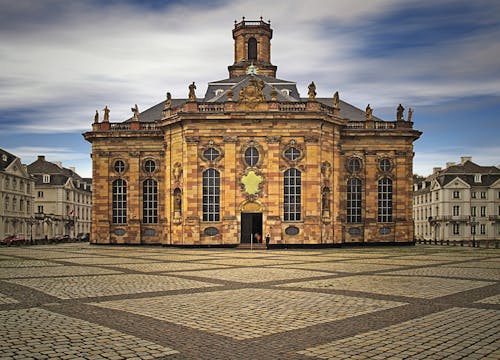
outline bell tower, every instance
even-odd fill
[[[277,66],[272,65],[270,59],[271,46],[270,42],[273,32],[270,26],[270,21],[266,23],[261,17],[259,21],[247,21],[244,17],[238,24],[236,21],[232,32],[234,41],[234,64],[228,67],[229,73],[231,78],[250,73],[254,73],[272,77],[276,77]]]

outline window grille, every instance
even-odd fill
[[[392,180],[388,178],[383,178],[378,181],[378,222],[392,222]]]
[[[299,221],[301,218],[301,172],[296,169],[292,168],[285,171],[284,176],[284,221]]]
[[[356,178],[350,178],[347,183],[347,223],[361,223],[361,219],[362,189],[362,183],[360,179]]]
[[[112,219],[114,224],[123,224],[127,222],[127,185],[125,180],[118,179],[113,182],[112,187]]]
[[[220,221],[220,175],[219,171],[211,168],[204,171],[202,176],[203,178],[203,221]]]
[[[157,181],[152,179],[148,179],[143,182],[143,223],[152,224],[158,223],[158,188]]]

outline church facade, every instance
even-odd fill
[[[83,135],[92,145],[93,177],[91,243],[103,244],[217,245],[232,246],[253,242],[269,233],[272,245],[331,245],[347,243],[413,243],[412,196],[413,142],[422,134],[413,128],[410,109],[406,119],[403,107],[399,106],[394,120],[386,121],[375,117],[369,105],[361,110],[341,100],[337,92],[330,98],[317,98],[314,83],[309,85],[307,98],[300,97],[295,82],[276,78],[277,67],[271,63],[271,25],[264,21],[243,20],[233,26],[234,64],[228,67],[229,78],[209,83],[204,97],[197,97],[195,83],[190,84],[187,99],[173,99],[168,92],[164,101],[141,113],[134,106],[132,118],[119,123],[109,122],[109,108],[105,108],[102,122],[97,111],[92,129]]]

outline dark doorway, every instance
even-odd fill
[[[241,243],[246,243],[250,244],[252,238],[254,243],[256,242],[255,234],[260,234],[261,243],[263,238],[262,229],[262,213],[241,213]]]

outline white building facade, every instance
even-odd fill
[[[14,155],[4,150],[0,149],[0,239],[4,239],[8,236],[15,236],[21,238],[30,238],[31,234],[32,225],[34,221],[33,205],[34,199],[33,193],[34,189],[34,180],[27,171],[26,166],[22,164],[20,159]]]
[[[415,240],[448,241],[467,241],[500,240],[500,169],[495,166],[481,166],[474,163],[471,157],[462,157],[460,164],[448,163],[445,169],[435,168],[433,174],[426,178],[415,183],[414,188],[413,214],[415,226]]]
[[[91,221],[91,180],[82,178],[76,173],[74,168],[64,168],[60,162],[48,162],[44,156],[38,156],[37,160],[28,166],[28,170],[35,180],[34,205],[34,215],[37,221],[34,232],[37,238],[52,238],[64,235],[74,238],[79,234],[90,233]]]

